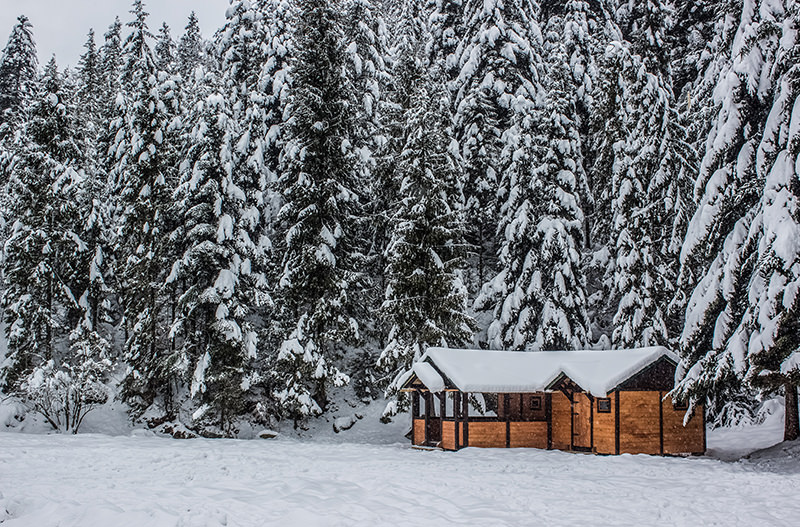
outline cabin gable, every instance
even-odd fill
[[[662,357],[622,382],[616,388],[616,390],[623,391],[671,391],[674,387],[674,381],[676,369],[676,364],[666,357]]]

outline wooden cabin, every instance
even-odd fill
[[[704,407],[697,407],[684,426],[687,407],[667,395],[673,389],[677,357],[664,347],[603,351],[517,352],[432,348],[417,362],[402,385],[402,390],[411,394],[413,419],[412,444],[456,450],[466,447],[528,447],[609,454],[638,453],[667,455],[704,454],[706,447]]]

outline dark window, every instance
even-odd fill
[[[598,413],[611,413],[611,402],[610,398],[598,398],[597,401],[597,409]]]
[[[673,406],[674,410],[679,411],[683,411],[688,410],[688,401],[684,400],[674,400],[673,402]]]
[[[530,409],[533,411],[540,411],[542,408],[542,397],[540,396],[532,396],[530,400]]]

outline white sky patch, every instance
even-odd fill
[[[83,51],[89,29],[94,28],[98,46],[102,44],[103,36],[117,15],[125,25],[133,17],[129,14],[133,0],[0,0],[0,47],[4,48],[11,30],[20,14],[24,14],[31,20],[40,62],[44,65],[54,53],[60,67],[75,67]],[[170,26],[172,36],[176,41],[183,32],[191,11],[195,10],[204,37],[209,38],[225,23],[225,13],[230,0],[145,0],[145,8],[150,15],[148,22],[151,32],[156,33],[164,21]]]

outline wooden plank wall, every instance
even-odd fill
[[[425,419],[413,419],[413,445],[423,445],[425,441]]]
[[[598,412],[598,399],[593,400],[594,410],[593,414],[594,418],[594,452],[602,454],[614,454],[616,445],[615,438],[615,407],[613,393],[610,401],[611,413],[602,413]]]
[[[446,450],[456,450],[455,431],[455,427],[456,423],[453,421],[448,421],[444,420],[442,424],[442,440],[441,447]]]
[[[667,397],[662,403],[663,418],[664,448],[664,454],[699,454],[704,452],[703,438],[704,426],[702,415],[704,411],[704,407],[698,407],[689,422],[683,427],[683,420],[686,410],[675,410],[671,399]]]
[[[562,392],[556,392],[552,394],[552,449],[570,450],[572,445],[572,426],[571,428],[572,413],[571,404],[568,398]]]
[[[471,422],[469,424],[469,447],[491,447],[504,448],[506,445],[506,422]]]
[[[515,448],[521,447],[547,449],[547,422],[537,421],[535,422],[514,422],[510,423],[510,447]]]
[[[654,391],[620,391],[620,453],[644,454],[659,454],[661,450],[660,431],[660,392]]]

